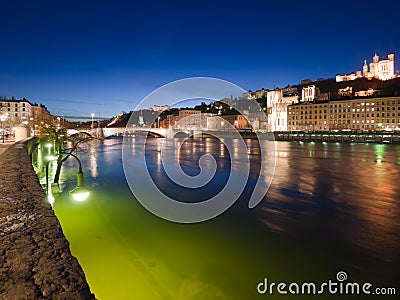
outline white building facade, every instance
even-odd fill
[[[316,85],[311,85],[309,86],[303,87],[302,91],[302,95],[301,100],[303,102],[313,102],[315,98],[316,98],[318,93],[318,89],[314,86]]]
[[[12,100],[5,99],[1,99],[0,102],[1,115],[5,115],[10,122],[14,125],[18,124],[25,121],[29,121],[33,114],[33,110],[32,105],[29,101],[24,99],[20,100],[10,99]]]
[[[267,114],[268,126],[270,131],[288,131],[287,113],[288,105],[294,104],[293,102],[297,101],[297,96],[283,96],[283,93],[281,89],[277,89],[275,90],[267,92]]]

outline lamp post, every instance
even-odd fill
[[[49,164],[55,160],[56,160],[56,157],[52,155],[48,155],[46,158],[46,195],[48,200],[51,205],[53,205],[55,200],[52,189],[50,191],[49,186]]]
[[[75,155],[71,153],[67,154],[73,157],[78,161],[79,165],[79,169],[77,175],[77,185],[74,189],[70,191],[70,193],[76,201],[83,201],[87,199],[90,193],[91,189],[90,189],[84,185],[84,179],[81,162],[79,158]],[[46,194],[49,196],[53,196],[52,197],[52,201],[54,201],[53,194],[55,193],[59,193],[58,186],[58,184],[54,184],[57,186],[55,190],[57,190],[57,192],[53,192],[53,184],[52,187],[52,191],[51,195],[49,193],[49,166],[50,162],[56,160],[56,157],[52,155],[48,155],[46,159],[47,160],[46,165]]]
[[[56,157],[52,155],[48,155],[46,158],[46,188],[46,193],[48,196],[49,192],[49,165],[52,161],[56,160]]]
[[[70,193],[76,201],[83,201],[87,199],[91,190],[92,189],[90,189],[84,185],[84,179],[81,162],[79,158],[75,155],[71,153],[68,155],[70,155],[76,159],[78,159],[77,160],[79,164],[79,169],[77,175],[77,185],[74,189],[70,191]]]

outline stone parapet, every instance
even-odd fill
[[[85,275],[77,260],[70,252],[69,243],[64,236],[61,226],[50,205],[46,200],[45,194],[33,169],[27,150],[27,141],[16,143],[7,149],[0,157],[0,299],[95,299],[86,281]]]

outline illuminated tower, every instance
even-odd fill
[[[367,76],[368,72],[368,66],[366,62],[366,60],[364,60],[363,71],[363,76]]]
[[[373,55],[373,60],[370,64],[370,71],[374,77],[376,76],[378,72],[378,68],[379,56],[375,53],[374,57]]]
[[[378,63],[379,59],[379,56],[375,53],[375,54],[373,58],[373,63]]]
[[[389,65],[389,75],[390,73],[393,78],[395,72],[393,71],[395,71],[394,68],[394,54],[392,53],[388,55]]]

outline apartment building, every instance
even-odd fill
[[[6,99],[2,98],[1,100],[0,98],[0,104],[1,114],[3,115],[7,115],[8,119],[13,125],[25,121],[29,121],[29,120],[32,115],[32,105],[29,101],[25,99],[19,100],[13,99],[15,98],[10,99]]]
[[[400,130],[400,97],[386,97],[384,98],[364,98],[348,100],[315,102],[307,102],[290,105],[288,108],[288,130],[294,131],[297,130],[319,130],[323,131],[332,130]]]

